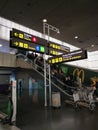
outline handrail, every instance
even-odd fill
[[[29,59],[29,58],[22,54],[17,54],[19,55],[15,55],[22,58],[27,58],[27,61],[31,62],[34,70],[38,73],[43,77],[45,76],[35,68],[35,66],[41,68],[42,71],[44,71],[43,67],[38,66],[38,65],[33,63],[32,60]],[[64,90],[57,85],[52,81],[51,82],[52,84],[64,94],[69,97],[74,97],[70,94],[69,94]],[[73,88],[75,87],[71,87],[65,84],[59,80],[55,77],[54,78],[59,81],[59,83],[63,84],[61,85],[66,85],[68,87]],[[46,78],[48,81],[50,80],[46,77]],[[47,74],[49,74],[48,72]]]

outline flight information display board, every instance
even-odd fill
[[[82,49],[82,50],[73,51],[66,54],[63,54],[61,55],[48,58],[48,63],[53,64],[61,63],[66,62],[78,60],[85,59],[87,58],[87,51]]]
[[[13,37],[10,41],[10,47],[16,48],[19,49],[17,48],[22,49],[29,50],[40,53],[45,53],[45,47],[42,45],[35,43],[34,43],[20,39],[18,39],[14,37],[14,39]],[[47,51],[48,53],[48,50]]]

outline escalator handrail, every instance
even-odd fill
[[[20,58],[27,58],[29,62],[30,61],[32,63],[33,69],[43,77],[44,77],[44,74],[43,74],[36,69],[35,66],[39,67],[40,68],[44,71],[43,67],[41,67],[36,64],[32,62],[33,61],[29,59],[29,58],[22,54],[17,55],[19,56],[23,56]],[[66,91],[61,88],[52,81],[50,82],[63,93],[68,96],[71,97],[72,97],[72,95],[67,93]],[[63,86],[65,84],[59,80],[55,77],[55,79],[59,81]],[[46,78],[48,81],[50,80],[46,77]],[[48,74],[50,73],[45,72]],[[67,84],[67,86],[68,86],[68,85]]]

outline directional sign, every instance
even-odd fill
[[[34,43],[37,43],[45,46],[46,43],[47,45],[47,40],[41,38],[27,33],[16,29],[13,29],[11,32],[10,38],[14,38],[13,37],[27,41]]]
[[[18,39],[14,37],[14,39],[13,37],[10,41],[10,47],[22,49],[29,50],[40,53],[45,53],[45,47],[42,45],[34,43],[27,41],[21,40],[23,39]],[[48,53],[48,50],[47,51]]]
[[[87,58],[87,51],[85,50],[76,50],[78,51],[73,51],[66,54],[64,54],[57,56],[51,57],[48,59],[48,63],[53,64],[66,62],[78,60],[85,59]]]
[[[66,46],[54,43],[49,41],[49,42],[46,40],[41,38],[27,33],[16,29],[13,29],[10,34],[10,42],[11,40],[10,45],[10,47],[17,48],[26,49],[24,50],[29,50],[41,53],[46,53],[44,54],[55,56],[55,55],[57,56],[63,53],[67,53],[70,52],[70,48]]]
[[[52,48],[59,52],[64,53],[70,52],[70,48],[66,46],[58,44],[51,42],[48,43],[49,49],[50,51]]]
[[[48,48],[48,55],[54,56],[58,56],[60,52],[57,50],[53,48]]]

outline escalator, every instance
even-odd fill
[[[34,77],[37,82],[33,81],[34,85],[36,86],[38,82],[38,80],[41,80],[43,83],[41,83],[42,88],[35,89],[32,90],[32,94],[29,95],[29,90],[23,90],[23,91],[20,98],[18,99],[17,104],[17,121],[16,123],[19,128],[23,129],[24,128],[25,130],[25,124],[28,124],[28,127],[33,124],[34,125],[39,122],[35,122],[35,120],[38,120],[40,123],[41,119],[39,117],[41,116],[43,122],[43,117],[46,116],[47,112],[47,110],[49,110],[52,108],[50,107],[44,107],[44,100],[45,102],[44,96],[44,69],[36,64],[35,64],[29,59],[24,55],[22,54],[18,54],[17,58],[21,60],[22,60],[24,66],[20,66],[20,68],[18,72],[22,73],[21,71],[22,69],[25,73],[24,63],[30,65],[30,69],[27,69],[26,73],[28,73],[27,76],[27,77],[31,76],[33,80],[34,79]],[[64,84],[55,77],[53,78],[51,78],[51,83],[52,93],[55,92],[59,92],[61,96],[61,100],[64,104],[65,106],[65,102],[64,102],[66,98],[72,98],[72,95],[65,90],[64,88]],[[47,88],[47,104],[49,104],[49,88]],[[47,72],[47,84],[49,83],[48,74]],[[31,69],[31,65],[32,63],[32,67]],[[27,88],[29,89],[28,85]],[[63,108],[63,103],[62,106]],[[30,74],[29,72],[30,70]],[[19,64],[18,65],[19,67]]]
[[[55,77],[52,78],[51,76],[51,79],[52,91],[59,91],[61,93],[66,97],[70,98],[74,97],[71,95],[73,94],[68,91],[68,90],[72,90],[75,88],[64,83]],[[32,68],[37,74],[38,75],[39,74],[43,79],[44,77],[44,71],[43,67],[42,67],[38,65],[31,61],[33,60],[30,59],[26,56],[22,54],[18,54],[17,57],[18,58],[23,59],[23,62],[25,62],[29,64],[30,64],[30,68],[32,63]],[[48,72],[46,77],[47,81],[47,85],[49,81],[48,76]],[[65,89],[64,90],[64,86],[67,86],[65,87],[69,89]]]

